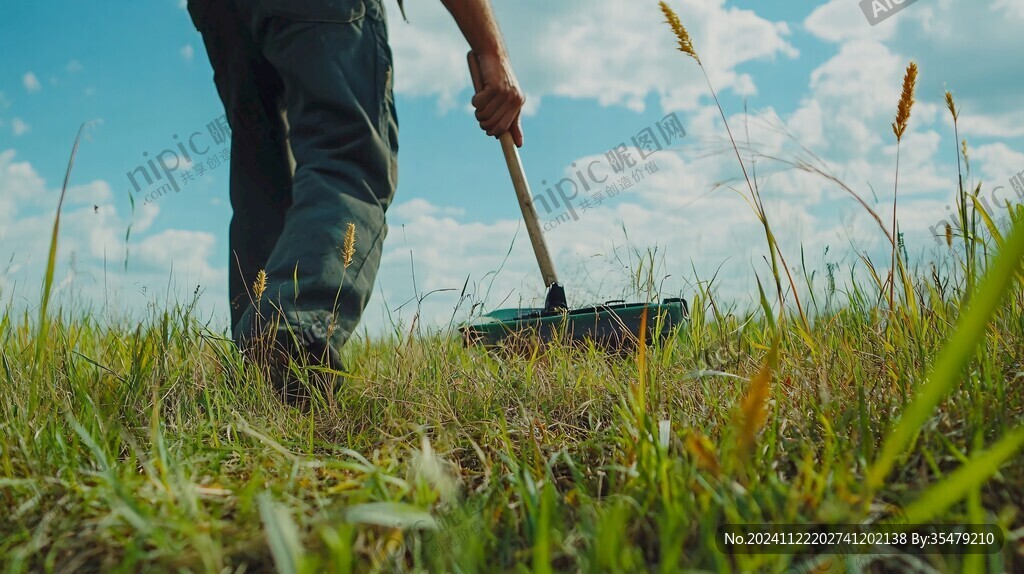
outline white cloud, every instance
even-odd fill
[[[191,44],[187,44],[181,48],[179,53],[183,59],[187,61],[191,61],[194,57],[194,49]]]
[[[694,109],[707,92],[700,71],[672,50],[674,40],[656,4],[640,5],[630,0],[573,0],[555,3],[538,0],[525,0],[495,6],[517,74],[534,112],[543,97],[555,95],[576,98],[593,98],[605,105],[621,105],[640,111],[648,95],[655,94],[666,108]],[[444,109],[453,107],[457,94],[470,86],[465,54],[468,49],[456,26],[439,1],[409,6],[409,25],[392,11],[391,40],[395,55],[397,91],[405,95],[438,97]],[[708,68],[718,89],[745,95],[756,93],[756,83],[750,76],[735,71],[738,66],[753,61],[796,56],[798,51],[788,42],[789,30],[785,23],[770,22],[749,11],[725,6],[725,0],[696,0],[687,4],[685,18],[703,59],[714,64]]]
[[[71,186],[68,190],[62,215],[58,254],[57,279],[63,294],[108,310],[118,317],[143,311],[153,303],[165,309],[169,301],[188,301],[197,285],[206,292],[200,307],[208,316],[224,309],[226,270],[209,263],[218,259],[216,240],[211,233],[179,229],[166,229],[153,234],[148,232],[159,210],[156,205],[138,206],[129,244],[124,243],[129,222],[121,214],[109,184],[101,180]],[[0,151],[0,262],[0,282],[5,286],[0,297],[18,307],[35,304],[49,246],[49,235],[60,190],[49,186],[28,161],[17,161],[14,150]],[[127,257],[127,274],[123,266]],[[108,309],[114,300],[118,305]]]
[[[208,263],[215,254],[216,240],[212,233],[186,230],[167,230],[144,238],[138,243],[136,250],[138,263],[157,272],[166,272],[172,269],[186,273],[208,283],[221,279],[220,271]]]
[[[890,18],[881,22],[874,26],[869,25],[857,1],[841,0],[832,0],[817,7],[803,22],[803,26],[816,37],[831,42],[842,42],[852,40],[862,40],[883,41],[891,38],[895,33],[899,21],[898,17]]]
[[[1000,11],[1004,14],[1021,22],[1024,22],[1024,4],[1016,0],[996,0],[992,8],[995,11]]]
[[[4,93],[4,92],[0,91],[0,108],[4,108],[5,109],[10,107],[11,103]]]
[[[76,59],[73,59],[67,64],[66,69],[71,74],[82,72],[83,68],[82,64]]]
[[[23,77],[23,85],[27,92],[31,93],[35,93],[41,90],[42,88],[41,84],[37,76],[32,72],[27,72]]]
[[[113,199],[113,193],[111,187],[106,181],[101,180],[97,180],[86,184],[78,185],[69,187],[66,197],[66,203],[69,205],[107,205],[112,203]]]
[[[28,162],[15,162],[16,151],[10,149],[0,152],[0,223],[7,223],[13,220],[19,209],[24,203],[40,196],[45,192],[45,183]],[[0,239],[2,239],[7,225],[0,225]]]
[[[970,116],[972,135],[1007,138],[1024,136],[1024,113],[1020,111],[1019,94],[1024,91],[1024,79],[1014,58],[1001,56],[1019,53],[1021,48],[1020,32],[1024,19],[1024,5],[1016,0],[983,0],[979,2],[958,2],[951,0],[933,0],[916,3],[874,27],[868,26],[855,1],[832,0],[814,11],[802,24],[819,38],[840,44],[843,50],[851,43],[870,41],[884,45],[892,54],[917,61],[921,70],[917,88],[921,99],[939,100],[947,87],[954,92],[966,118]]]
[[[1024,170],[1024,154],[1007,146],[1003,143],[994,143],[968,149],[971,160],[971,163],[980,179],[990,185],[1006,185],[1011,178]]]
[[[25,134],[31,131],[31,127],[20,118],[16,117],[12,120],[12,130],[15,136],[20,136]]]
[[[986,113],[969,105],[966,109],[962,110],[959,125],[962,135],[970,137],[1010,139],[1024,137],[1024,109],[1010,110],[1003,112],[994,111]],[[978,101],[972,99],[972,103]]]

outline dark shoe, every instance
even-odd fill
[[[319,396],[326,400],[329,404],[333,404],[335,393],[345,378],[337,372],[345,370],[334,368],[301,358],[282,358],[269,367],[269,379],[278,397],[287,405],[306,409],[314,396]]]

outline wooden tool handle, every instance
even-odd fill
[[[557,274],[543,235],[538,214],[532,201],[532,195],[518,149],[510,132],[506,132],[500,138],[501,144],[532,246],[540,268],[546,288],[558,283]],[[468,56],[469,66],[475,89],[479,93],[483,88],[482,81],[480,77],[479,64],[474,53],[470,52]]]

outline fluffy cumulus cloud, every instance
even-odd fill
[[[120,212],[109,184],[101,179],[72,185],[67,192],[62,214],[55,282],[56,296],[79,302],[87,301],[92,309],[104,308],[120,318],[126,310],[141,312],[154,302],[163,309],[168,301],[187,301],[197,286],[206,293],[205,310],[212,316],[218,312],[218,304],[226,298],[222,285],[226,270],[213,267],[217,248],[215,237],[210,233],[174,229],[148,233],[159,209],[154,205],[140,206],[133,219]],[[31,163],[20,160],[14,150],[0,151],[0,301],[20,307],[31,307],[39,298],[39,279],[44,273],[49,245],[49,233],[39,231],[51,229],[60,191],[41,177]],[[130,224],[134,231],[126,243],[126,232]]]
[[[967,135],[980,137],[1017,138],[1024,136],[1024,113],[1019,104],[1019,94],[1024,91],[1024,79],[1013,55],[1021,51],[1020,29],[1024,24],[1024,9],[1019,1],[989,0],[967,3],[950,0],[931,0],[914,4],[875,27],[867,26],[855,2],[831,0],[811,13],[803,25],[818,38],[844,46],[861,41],[879,42],[889,52],[918,62],[921,68],[919,88],[925,99],[938,100],[945,88],[952,90],[965,111],[964,127]]]
[[[693,110],[706,92],[698,80],[700,71],[682,65],[671,48],[675,41],[661,21],[663,17],[653,3],[644,9],[630,0],[574,0],[554,3],[541,0],[526,0],[512,3],[499,3],[496,8],[523,86],[535,110],[545,95],[595,99],[606,105],[624,105],[640,111],[648,94],[657,94],[667,106]],[[437,96],[444,105],[451,106],[457,94],[470,85],[464,56],[466,44],[440,2],[407,4],[410,23],[404,23],[394,9],[390,24],[396,63],[397,90],[405,95]],[[789,27],[784,23],[768,21],[751,11],[726,6],[725,0],[695,0],[686,4],[687,21],[693,23],[690,31],[702,55],[717,64],[711,75],[719,89],[745,95],[756,93],[756,83],[750,75],[738,72],[737,68],[746,63],[783,57],[792,59],[799,54],[789,41]]]

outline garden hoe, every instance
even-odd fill
[[[664,339],[688,317],[687,301],[679,298],[666,299],[661,303],[642,303],[628,304],[623,301],[610,301],[604,304],[575,310],[568,310],[565,290],[559,282],[552,259],[547,247],[518,150],[510,133],[506,132],[500,139],[507,165],[544,283],[548,290],[544,308],[521,308],[497,310],[459,328],[467,345],[481,345],[491,348],[526,343],[561,341],[586,344],[591,341],[598,347],[615,352],[635,348],[641,332],[646,328],[645,340],[650,342],[656,337]],[[469,66],[476,92],[482,90],[476,56],[470,51]]]

